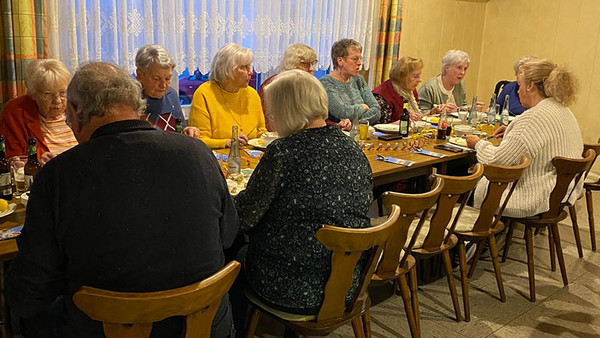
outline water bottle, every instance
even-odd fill
[[[509,123],[510,112],[509,107],[509,95],[505,95],[505,100],[502,112],[500,122],[501,125],[507,126]]]
[[[487,123],[492,126],[495,125],[496,115],[496,103],[495,105],[496,99],[496,95],[494,94],[490,100],[490,103],[487,115]]]
[[[477,100],[477,96],[473,96],[473,99],[470,112],[468,118],[468,122],[470,126],[476,127],[478,121],[477,104],[476,106]]]

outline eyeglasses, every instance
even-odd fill
[[[52,92],[48,91],[43,93],[42,96],[46,101],[52,101],[55,99],[64,100],[67,98],[67,94],[66,90],[64,91],[56,92]]]
[[[348,59],[349,59],[356,64],[358,64],[358,62],[362,62],[362,56],[356,56],[351,58],[347,57],[345,58]]]
[[[318,65],[318,60],[314,60],[316,61],[301,61],[300,64],[304,66],[304,67],[308,69],[312,65],[313,68],[316,69]]]

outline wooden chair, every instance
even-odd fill
[[[435,175],[444,179],[444,186],[440,194],[435,208],[429,222],[424,225],[417,238],[411,254],[417,258],[427,258],[435,255],[442,254],[450,293],[457,321],[463,320],[460,309],[452,268],[449,250],[457,244],[458,240],[453,232],[462,211],[471,194],[484,171],[483,164],[477,164],[474,173],[468,176],[457,176]],[[455,214],[455,206],[461,196],[462,200]],[[414,228],[415,222],[414,221],[409,232],[409,237]]]
[[[107,338],[116,337],[149,337],[153,323],[174,316],[186,316],[184,337],[210,337],[212,321],[219,307],[222,298],[232,285],[239,272],[241,264],[236,261],[232,261],[212,276],[201,281],[184,287],[164,291],[136,293],[110,291],[84,286],[73,295],[74,304],[92,319],[103,322],[104,332]]]
[[[591,244],[592,251],[596,252],[595,226],[594,222],[593,209],[592,191],[596,190],[600,190],[600,178],[597,182],[589,181],[584,181],[584,187],[587,207],[589,227],[590,230]],[[574,205],[570,205],[568,209],[572,222],[574,235],[576,242],[579,257],[583,258],[583,251],[579,231],[576,212]],[[584,156],[588,149],[592,149],[595,151],[596,155],[587,171],[586,172],[584,178],[587,178],[588,175],[597,158],[598,154],[600,154],[600,138],[597,144],[584,144]]]
[[[564,286],[568,285],[568,281],[560,239],[558,227],[558,223],[566,218],[568,213],[564,210],[565,204],[561,203],[573,190],[569,191],[569,186],[573,181],[576,186],[591,164],[596,155],[593,149],[588,150],[583,159],[572,159],[561,157],[556,157],[551,161],[557,172],[557,178],[555,186],[550,196],[549,203],[549,210],[543,214],[525,218],[507,218],[507,225],[508,229],[506,237],[506,241],[503,254],[503,262],[506,259],[511,242],[515,222],[525,224],[525,234],[530,292],[530,301],[534,303],[536,299],[535,288],[534,260],[533,249],[533,235],[532,228],[548,228],[548,235],[551,266],[552,271],[556,270],[555,255],[555,250],[558,259]]]
[[[246,289],[246,294],[250,301],[252,308],[247,330],[247,337],[253,337],[261,314],[266,313],[281,322],[297,334],[306,335],[323,335],[350,321],[356,337],[370,337],[370,300],[368,296],[367,289],[378,261],[381,256],[385,243],[396,228],[401,209],[397,206],[393,206],[390,216],[384,223],[379,226],[361,229],[341,228],[326,225],[316,232],[316,237],[328,250],[332,251],[331,266],[331,272],[325,287],[323,303],[318,314],[311,316],[288,313],[274,309],[263,303]],[[367,262],[360,277],[358,286],[348,308],[346,306],[346,296],[352,284],[354,271],[358,261],[365,251],[369,252]]]
[[[421,194],[408,194],[393,192],[386,192],[383,196],[383,203],[389,210],[392,205],[399,205],[403,213],[398,220],[399,225],[395,228],[390,236],[390,240],[386,243],[382,258],[372,280],[383,281],[394,280],[394,290],[401,294],[412,337],[420,337],[420,320],[418,307],[417,286],[417,279],[415,267],[415,259],[411,256],[411,252],[426,218],[421,217],[415,229],[413,236],[409,239],[408,232],[412,222],[418,214],[426,215],[428,211],[435,203],[444,186],[443,178],[437,177],[434,182],[433,187],[429,192]],[[406,273],[410,273],[410,290],[406,277]],[[405,245],[408,238],[409,244]]]
[[[489,182],[486,194],[480,209],[465,207],[459,220],[455,227],[453,233],[458,237],[459,259],[465,316],[465,321],[470,321],[470,310],[468,284],[468,278],[472,277],[477,263],[486,242],[488,242],[501,302],[505,302],[506,298],[498,258],[498,253],[494,235],[498,233],[504,229],[504,224],[499,220],[523,172],[530,164],[530,158],[524,156],[520,164],[513,166],[505,166],[490,164],[484,165],[484,175]],[[476,242],[477,248],[470,267],[467,274],[467,267],[465,241]],[[506,189],[508,189],[506,196],[501,206],[502,197]]]

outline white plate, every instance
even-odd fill
[[[398,133],[399,131],[399,124],[394,124],[388,123],[390,124],[377,124],[373,126],[376,130],[386,133]]]
[[[265,141],[260,138],[253,138],[255,139],[250,139],[248,142],[249,145],[253,146],[253,147],[261,150],[265,150],[267,147],[264,142]]]
[[[486,114],[482,112],[478,112],[478,116],[480,119],[483,118],[487,118],[487,116]],[[458,112],[453,112],[449,114],[454,117],[458,117]],[[513,121],[516,117],[517,116],[509,116],[509,121]]]
[[[438,124],[439,120],[439,116],[428,116],[424,118],[427,122],[434,124]],[[454,124],[457,124],[461,122],[461,120],[457,118],[449,117],[447,117],[447,122]]]
[[[459,137],[450,137],[448,140],[450,143],[464,147],[467,147],[467,144],[466,139]]]
[[[17,204],[13,203],[9,203],[8,208],[8,209],[2,212],[0,212],[0,218],[7,216],[11,214],[16,210]]]

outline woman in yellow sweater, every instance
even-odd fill
[[[200,139],[211,148],[226,148],[231,146],[232,126],[238,126],[240,144],[245,145],[250,139],[259,137],[265,129],[265,121],[260,99],[256,91],[248,85],[252,72],[251,63],[253,59],[253,53],[248,49],[233,43],[229,43],[220,49],[212,60],[210,76],[210,80],[198,87],[193,97],[190,114],[190,125],[197,127],[200,131]]]

